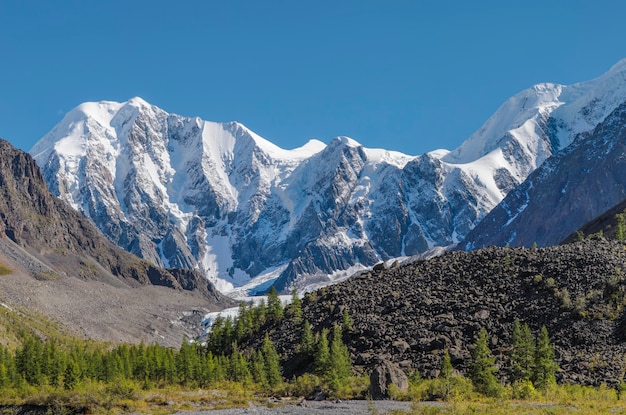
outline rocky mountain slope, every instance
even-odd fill
[[[454,151],[439,150],[415,157],[384,150],[366,149],[350,138],[338,137],[326,145],[314,140],[296,150],[282,150],[238,123],[216,123],[170,114],[136,97],[125,103],[108,102],[84,103],[73,110],[31,150],[51,190],[97,225],[112,242],[158,265],[197,269],[225,291],[247,283],[252,277],[275,278],[278,289],[311,286],[393,257],[416,255],[437,246],[447,246],[464,240],[468,233],[513,189],[550,156],[591,131],[624,101],[626,61],[622,61],[600,78],[571,86],[539,84],[512,97],[470,138]]]
[[[471,252],[452,252],[427,260],[354,277],[338,284],[323,288],[306,296],[303,301],[303,317],[311,322],[314,332],[342,323],[344,310],[348,311],[353,328],[343,335],[356,365],[370,368],[382,361],[388,361],[406,370],[418,369],[423,376],[437,376],[443,351],[448,349],[456,370],[466,371],[470,362],[470,350],[480,329],[484,327],[491,338],[490,347],[500,368],[499,375],[506,378],[509,365],[507,353],[510,349],[513,324],[516,319],[528,323],[535,334],[545,324],[555,347],[557,360],[560,367],[557,377],[562,382],[617,385],[623,380],[626,369],[623,357],[626,350],[626,252],[623,243],[601,239],[595,239],[565,245],[539,249],[491,247]],[[285,361],[287,376],[302,371],[309,362],[302,361],[296,352],[302,326],[289,321],[268,328],[271,337]],[[247,343],[253,346],[262,341],[261,336]]]
[[[467,235],[466,241],[461,245],[465,250],[494,244],[499,245],[530,246],[535,242],[540,246],[548,246],[559,242],[590,221],[626,198],[626,95],[623,102],[589,133],[579,135],[574,143],[547,161],[528,177],[526,181],[509,193],[505,199],[485,217],[483,221]]]
[[[0,277],[0,301],[11,307],[35,308],[60,320],[85,334],[112,339],[136,340],[143,337],[165,342],[178,345],[184,333],[191,334],[197,329],[194,324],[185,328],[181,319],[195,310],[199,313],[210,310],[218,310],[233,303],[224,297],[201,275],[193,271],[176,269],[165,270],[126,252],[105,239],[95,227],[79,213],[50,193],[34,159],[26,153],[14,148],[6,141],[0,139],[0,263],[12,274]],[[152,333],[132,332],[139,326],[146,328],[159,318],[165,321],[159,334]],[[164,308],[148,317],[140,307],[134,313],[130,310],[145,303],[155,303],[144,310]],[[103,321],[116,327],[112,330],[104,326]],[[152,298],[136,298],[151,292]],[[159,299],[168,298],[162,305],[158,305]],[[111,337],[103,335],[109,330]]]

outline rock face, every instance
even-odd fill
[[[97,228],[79,213],[49,192],[38,166],[31,156],[13,147],[6,141],[0,139],[0,261],[6,265],[11,262],[11,268],[22,269],[32,276],[41,280],[76,278],[86,281],[130,290],[136,287],[151,285],[163,287],[169,291],[188,291],[201,295],[204,299],[202,308],[216,310],[232,305],[232,301],[219,293],[212,284],[196,271],[160,268],[121,249],[104,238]]]
[[[513,324],[516,319],[528,323],[536,335],[544,324],[554,344],[560,369],[556,377],[563,382],[618,385],[622,380],[625,368],[623,358],[626,348],[624,299],[626,290],[626,252],[622,243],[595,239],[556,247],[533,249],[491,247],[471,252],[453,252],[434,258],[385,270],[379,275],[365,274],[306,295],[303,301],[303,318],[309,320],[315,333],[340,323],[346,308],[352,321],[352,329],[344,334],[343,341],[348,345],[354,364],[372,371],[382,361],[394,362],[404,370],[418,369],[424,377],[435,377],[440,369],[442,352],[448,350],[455,369],[465,373],[470,363],[470,350],[481,328],[485,328],[490,336],[490,347],[496,358],[500,377],[507,379]],[[290,376],[307,368],[296,352],[302,327],[286,322],[278,326],[268,328],[272,340],[284,358],[286,375]]]
[[[624,101],[626,86],[626,60],[598,79],[570,86],[539,84],[510,98],[476,133],[454,151],[439,150],[415,157],[385,150],[367,149],[347,137],[338,137],[326,145],[314,140],[297,150],[282,150],[238,123],[215,123],[168,113],[136,97],[124,103],[104,102],[83,104],[73,110],[30,151],[42,168],[49,187],[55,194],[89,218],[114,243],[156,265],[196,269],[224,290],[248,283],[251,277],[272,273],[279,276],[274,285],[283,291],[292,286],[302,289],[393,257],[417,255],[435,247],[458,243],[516,186],[553,154],[567,148],[578,137],[582,140]]]
[[[404,371],[396,364],[386,360],[384,360],[374,367],[370,375],[370,387],[369,392],[372,399],[382,399],[389,398],[389,386],[393,384],[397,387],[398,391],[403,392],[407,392],[409,385],[408,378]]]
[[[580,135],[573,144],[547,161],[528,177],[526,181],[509,193],[505,199],[485,217],[483,221],[467,236],[461,247],[469,249],[492,245],[530,246],[535,242],[540,246],[547,246],[558,243],[590,221],[626,198],[626,108],[625,101],[588,134]]]

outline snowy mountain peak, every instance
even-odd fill
[[[327,144],[313,139],[301,147],[286,151],[237,122],[217,123],[168,113],[136,97],[124,103],[106,101],[80,104],[30,150],[41,167],[50,189],[97,224],[113,242],[159,265],[197,269],[224,290],[274,283],[282,290],[294,285],[302,289],[347,276],[349,272],[395,257],[415,255],[460,241],[514,188],[524,181],[545,160],[591,130],[625,100],[626,87],[625,60],[595,80],[568,86],[546,83],[536,85],[511,97],[467,140],[454,151],[438,150],[416,157],[383,149],[368,149],[349,137],[336,137]]]
[[[626,72],[626,58],[623,58],[610,68],[609,73]]]

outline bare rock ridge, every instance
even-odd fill
[[[490,347],[496,357],[500,376],[506,378],[510,363],[507,354],[510,349],[513,324],[516,319],[528,323],[535,334],[545,325],[555,346],[557,360],[560,367],[557,377],[561,381],[597,385],[603,382],[615,386],[623,380],[625,368],[623,357],[626,350],[626,314],[623,307],[626,290],[626,252],[623,243],[601,239],[595,239],[565,245],[539,249],[490,247],[471,252],[450,252],[435,258],[355,277],[305,296],[303,303],[303,318],[310,321],[314,332],[342,323],[344,310],[348,311],[353,328],[343,335],[355,364],[371,370],[379,366],[381,362],[391,362],[406,371],[417,368],[423,376],[436,376],[440,367],[443,350],[449,350],[454,367],[464,373],[470,362],[470,350],[480,329],[484,327],[491,338]],[[310,362],[301,360],[297,352],[302,326],[287,322],[268,328],[271,338],[284,358],[287,377],[303,371]],[[248,344],[253,346],[263,341],[261,336],[249,340]]]
[[[130,292],[137,288],[136,294],[146,294],[139,288],[152,285],[163,288],[154,292],[156,302],[159,294],[185,297],[185,291],[195,298],[193,308],[200,310],[216,310],[232,305],[232,301],[220,294],[211,283],[196,271],[160,268],[119,248],[104,238],[96,227],[78,212],[50,193],[35,160],[28,154],[15,148],[5,140],[0,140],[0,261],[13,270],[25,274],[23,282],[34,277],[41,284],[66,284],[69,290],[74,279],[86,282],[86,287],[95,286]],[[15,288],[5,286],[0,293],[14,292],[14,298],[6,298],[9,303],[21,295]],[[84,294],[70,292],[66,295],[80,296]],[[179,332],[176,342],[179,343],[183,333]],[[123,325],[123,312],[119,324]],[[43,300],[41,307],[48,307]],[[5,276],[3,284],[10,278]],[[94,307],[98,300],[93,298]],[[79,317],[75,323],[80,325]]]

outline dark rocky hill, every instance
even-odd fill
[[[156,304],[161,297],[178,297],[180,303],[186,303],[190,310],[217,310],[232,305],[232,301],[222,295],[201,275],[193,271],[159,268],[117,247],[104,238],[93,224],[49,192],[38,166],[30,155],[15,148],[8,141],[0,140],[0,263],[14,274],[22,276],[21,281],[40,281],[36,284],[50,284],[50,291],[64,284],[69,302],[61,304],[59,298],[49,297],[39,302],[44,312],[56,305],[60,308],[72,308],[72,304],[80,302],[78,296],[90,299],[86,304],[96,308],[101,295],[93,292],[95,285],[127,291],[116,295],[127,298],[123,302],[138,302],[136,295],[146,295],[146,290],[139,290],[127,296],[133,289],[153,285],[164,289],[151,291]],[[12,278],[4,277],[0,287],[0,301],[11,304],[26,296],[25,289],[33,289],[30,283],[21,290],[16,289],[18,282],[7,282]],[[92,325],[99,318],[99,314],[88,313],[87,307],[76,318],[75,325],[80,327]],[[123,327],[128,316],[118,310],[106,309],[107,314],[118,316],[111,321]],[[70,292],[75,283],[67,280],[76,279],[93,284],[82,287],[81,292]],[[176,320],[173,316],[160,315],[157,311],[152,318]],[[192,302],[180,300],[190,296],[196,297]],[[183,335],[180,331],[176,336],[178,345]],[[28,307],[29,301],[23,301],[19,305]],[[38,298],[32,298],[30,304],[37,304]],[[144,325],[149,326],[152,322],[146,321]],[[137,338],[142,338],[139,332]]]
[[[327,287],[305,297],[303,304],[304,317],[310,321],[315,332],[341,322],[344,309],[348,310],[354,328],[343,335],[356,365],[369,369],[382,360],[394,362],[406,370],[416,368],[425,376],[435,376],[439,370],[442,351],[448,349],[456,369],[465,371],[470,361],[470,349],[480,328],[485,327],[491,337],[491,348],[496,356],[500,376],[506,377],[512,329],[515,318],[528,323],[535,334],[545,324],[554,343],[559,366],[558,380],[591,384],[607,383],[614,386],[623,379],[626,368],[626,315],[624,311],[626,284],[626,248],[624,244],[599,238],[550,248],[535,249],[490,247],[472,252],[451,252],[432,259],[354,277],[338,285]],[[271,337],[283,355],[288,376],[303,370],[309,362],[300,361],[295,351],[301,328],[288,321],[270,328]]]

